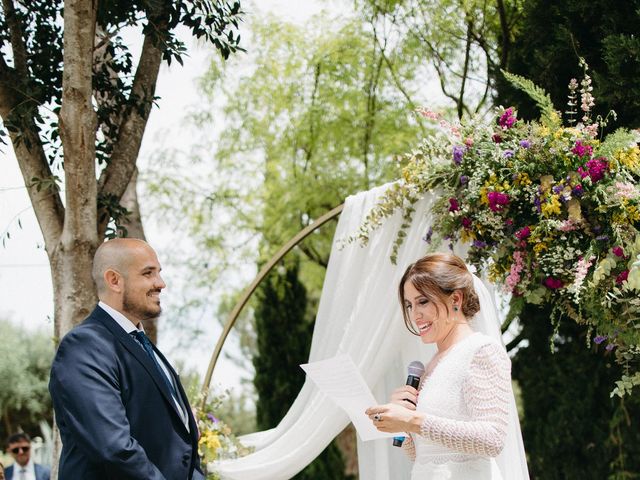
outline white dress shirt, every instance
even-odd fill
[[[28,463],[23,467],[16,462],[13,469],[13,480],[36,480],[34,463],[31,458]]]

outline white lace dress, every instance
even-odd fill
[[[423,381],[419,393],[417,410],[427,415],[421,426],[421,434],[408,437],[403,447],[414,460],[411,480],[503,480],[494,459],[504,446],[509,416],[509,406],[512,393],[510,373],[511,363],[503,347],[490,337],[479,333],[474,333],[455,344]]]

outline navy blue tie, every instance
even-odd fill
[[[169,379],[159,364],[153,349],[152,343],[145,334],[144,332],[138,330],[130,332],[142,347],[154,363],[160,374],[160,375],[165,381],[169,389],[173,396],[177,399],[178,397],[174,387]]]

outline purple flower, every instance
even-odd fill
[[[600,157],[589,160],[585,164],[586,169],[581,167],[577,170],[581,174],[582,178],[589,176],[594,183],[600,180],[604,177],[605,173],[609,171],[609,164],[605,157]]]
[[[606,345],[605,349],[606,351],[610,351],[614,349],[615,348],[615,344],[611,343],[610,343]]]
[[[206,415],[209,420],[215,423],[217,423],[219,421],[213,414],[209,413]]]
[[[451,212],[455,212],[459,210],[460,209],[459,204],[456,198],[450,198],[449,201],[449,211]]]
[[[495,133],[497,134],[492,135],[492,139],[494,142],[495,143],[500,143],[502,142],[502,138],[499,134]]]
[[[525,226],[516,232],[515,235],[519,240],[523,240],[529,237],[531,232],[529,226]]]
[[[524,139],[519,142],[519,145],[523,148],[527,149],[530,148],[531,144],[532,143],[528,140]]]
[[[423,236],[423,241],[428,242],[426,243],[431,243],[432,239],[433,232],[433,228],[431,227],[429,227],[429,228],[424,237]]]
[[[463,217],[461,221],[462,225],[465,229],[470,229],[472,225],[472,221],[471,219],[467,217]]]
[[[594,338],[594,342],[597,344],[600,344],[604,342],[607,338],[607,336],[598,335]]]
[[[506,158],[510,158],[513,157],[514,153],[512,150],[506,150],[503,152],[503,156]]]
[[[488,201],[489,203],[489,207],[492,211],[497,212],[503,210],[504,206],[508,205],[510,199],[508,195],[497,191],[492,191],[487,194]]]
[[[607,235],[600,235],[595,238],[598,241],[607,241],[609,240],[609,236]]]
[[[584,145],[581,140],[577,140],[574,147],[573,147],[571,151],[575,154],[580,157],[582,157],[586,155],[590,157],[593,151],[593,147],[589,145]]]
[[[629,272],[628,270],[623,270],[616,278],[616,284],[619,285],[620,285],[626,281],[627,281]]]
[[[479,240],[474,240],[472,244],[473,247],[480,248],[485,248],[487,247],[487,243],[483,241]]]
[[[463,185],[467,184],[469,180],[469,177],[465,175],[461,175],[460,178],[460,184]]]
[[[465,147],[460,145],[454,145],[453,148],[453,160],[455,164],[459,166],[462,162],[464,153],[465,153]]]
[[[508,107],[510,108],[505,109],[504,113],[499,117],[498,123],[503,129],[507,129],[513,127],[517,120],[513,107]]]
[[[564,188],[562,185],[557,185],[552,188],[553,193],[558,194],[562,192]]]
[[[580,197],[583,195],[584,191],[582,185],[576,185],[572,190],[573,195],[577,196],[575,197]]]
[[[542,212],[541,211],[541,201],[539,196],[537,195],[535,195],[534,200],[534,206],[535,206],[538,213]]]
[[[562,288],[563,284],[563,282],[559,279],[558,279],[551,277],[547,277],[543,282],[544,286],[552,290],[554,290]]]

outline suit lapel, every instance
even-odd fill
[[[165,380],[161,376],[162,374],[151,359],[143,349],[116,321],[112,319],[110,315],[98,306],[92,313],[88,319],[94,318],[106,327],[144,368],[151,377],[158,388],[182,423],[182,417],[176,406]],[[169,365],[165,358],[160,354],[165,364],[174,375],[173,369]],[[180,394],[184,397],[184,393],[181,388]],[[157,349],[155,351],[159,353]]]

